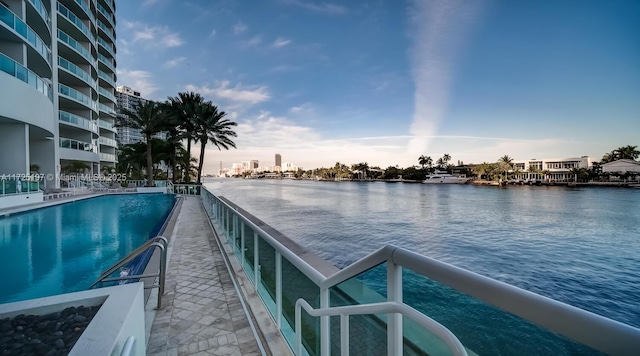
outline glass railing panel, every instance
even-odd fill
[[[243,223],[243,228],[245,239],[245,249],[243,265],[246,274],[249,280],[253,282],[254,270],[254,231],[247,225]]]
[[[107,27],[102,21],[98,20],[97,21],[97,26],[104,31],[107,35],[112,41],[114,43],[116,42],[115,37],[112,30]]]
[[[64,111],[59,111],[59,120],[65,122],[76,125],[77,126],[94,132],[97,131],[96,124],[92,121],[74,114],[69,113]]]
[[[66,44],[77,52],[84,58],[88,60],[91,64],[96,65],[96,62],[91,55],[90,51],[80,43],[67,34],[63,30],[58,29],[58,39],[62,41],[62,42]]]
[[[115,103],[117,102],[115,95],[114,95],[108,90],[102,87],[98,87],[98,90],[100,94],[110,99]]]
[[[258,244],[259,248],[258,252],[259,266],[258,265],[259,273],[258,293],[263,300],[269,311],[274,318],[276,317],[276,310],[275,305],[276,291],[275,286],[276,282],[275,265],[275,249],[270,245],[260,236],[258,238],[259,243]]]
[[[330,307],[384,302],[387,301],[386,280],[387,264],[383,263],[333,287],[330,291]],[[386,315],[352,315],[350,319],[350,353],[355,354],[368,354],[369,352],[378,353],[382,350],[386,353],[387,347]],[[331,318],[331,347],[333,351],[339,353],[340,347],[340,323],[339,318]]]
[[[9,175],[0,175],[0,196],[7,195],[21,194],[28,193],[34,193],[39,191],[39,182],[43,179],[42,175],[36,174],[31,175],[21,174],[13,174]]]
[[[98,59],[101,61],[109,68],[113,71],[115,72],[115,68],[111,60],[109,59],[105,56],[99,53],[98,54]]]
[[[102,111],[112,115],[116,115],[116,114],[115,110],[101,103],[99,103],[98,106],[100,111]]]
[[[99,4],[96,4],[97,6],[98,11],[104,15],[107,19],[112,27],[113,28],[115,28],[115,24],[111,14],[103,7]]]
[[[83,80],[92,87],[96,87],[96,82],[91,78],[90,74],[71,62],[61,57],[58,57],[58,65],[62,68],[68,71],[77,76]]]
[[[100,127],[108,129],[113,131],[114,129],[115,131],[114,125],[111,123],[101,119],[99,119],[99,125]]]
[[[112,76],[100,70],[98,70],[98,76],[113,86],[115,86],[115,81]]]
[[[61,14],[71,22],[84,34],[92,41],[96,40],[95,39],[89,28],[83,23],[81,19],[76,16],[76,15],[63,5],[59,2],[57,2],[57,11]]]
[[[12,59],[0,53],[0,70],[23,81],[43,94],[51,100],[52,100],[52,95],[51,86],[34,73]]]
[[[104,137],[100,137],[99,140],[100,143],[103,144],[109,145],[115,147],[117,147],[117,142],[116,140]]]
[[[286,259],[282,258],[282,264],[281,268],[282,274],[282,308],[283,320],[281,332],[292,348],[295,344],[295,304],[298,299],[302,298],[306,301],[314,308],[320,308],[320,288],[305,275]],[[310,355],[320,355],[320,318],[312,317],[303,311],[301,321],[302,339],[302,343],[304,347]]]
[[[25,39],[46,61],[51,66],[51,50],[39,36],[18,17],[6,7],[0,5],[0,20],[13,29]]]
[[[528,354],[571,355],[598,355],[597,351],[551,332],[510,313],[503,311],[465,294],[409,270],[404,269],[403,274],[403,290],[404,302],[440,323],[454,333],[466,348],[478,354],[505,355]],[[411,342],[418,343],[417,339]]]
[[[88,17],[92,22],[95,22],[95,19],[91,12],[89,4],[87,0],[75,0],[75,1],[83,10]]]
[[[28,0],[47,24],[50,29],[51,27],[51,19],[47,9],[42,1],[43,0]]]
[[[103,39],[99,37],[98,36],[97,42],[107,49],[110,54],[112,54],[113,57],[115,57],[114,49],[112,45],[108,43]]]
[[[97,111],[97,106],[96,102],[92,100],[86,95],[74,89],[63,84],[59,83],[58,88],[59,93],[82,103],[88,106]]]
[[[99,156],[101,161],[117,161],[116,156],[117,155],[105,153],[100,153]]]

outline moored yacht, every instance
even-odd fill
[[[427,176],[425,180],[421,183],[428,184],[465,184],[471,179],[465,176],[454,176],[450,174],[446,173],[437,172]]]

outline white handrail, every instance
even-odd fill
[[[349,350],[349,336],[348,317],[352,315],[399,313],[409,318],[439,338],[451,351],[454,355],[467,356],[466,349],[452,332],[442,325],[411,307],[401,303],[387,302],[315,309],[301,298],[296,301],[295,308],[296,355],[302,355],[301,312],[302,307],[308,314],[315,317],[328,316],[335,316],[339,315],[341,318],[341,356],[348,356]]]
[[[134,335],[128,337],[126,341],[120,354],[122,356],[128,356],[132,355],[133,349],[135,347],[136,339]]]

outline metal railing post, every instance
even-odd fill
[[[259,251],[258,236],[257,232],[254,232],[254,284],[256,287],[256,291],[258,290],[259,276]]]
[[[340,317],[341,344],[341,356],[349,356],[349,348],[350,344],[349,339],[349,314],[341,314]]]
[[[398,313],[392,313],[388,315],[387,342],[387,355],[402,355],[403,345],[403,327],[402,314]],[[387,260],[387,302],[403,303],[402,286],[402,267],[396,264],[392,260]]]
[[[282,308],[282,261],[281,254],[277,251],[275,251],[276,277],[276,323],[278,330],[281,330]]]
[[[244,269],[245,257],[245,228],[244,223],[241,229],[240,236],[241,239],[240,244],[241,253],[240,256],[240,260],[242,268]]]
[[[330,350],[330,321],[329,316],[321,316],[320,319],[320,351],[321,355],[325,356],[329,356]],[[320,308],[324,309],[330,307],[329,288],[320,288]]]

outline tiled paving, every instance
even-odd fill
[[[151,329],[147,350],[148,355],[260,355],[259,348],[252,332],[217,245],[209,243],[214,237],[197,197],[188,197],[184,202],[176,224],[167,271],[165,294],[163,298],[163,308],[156,312]]]

